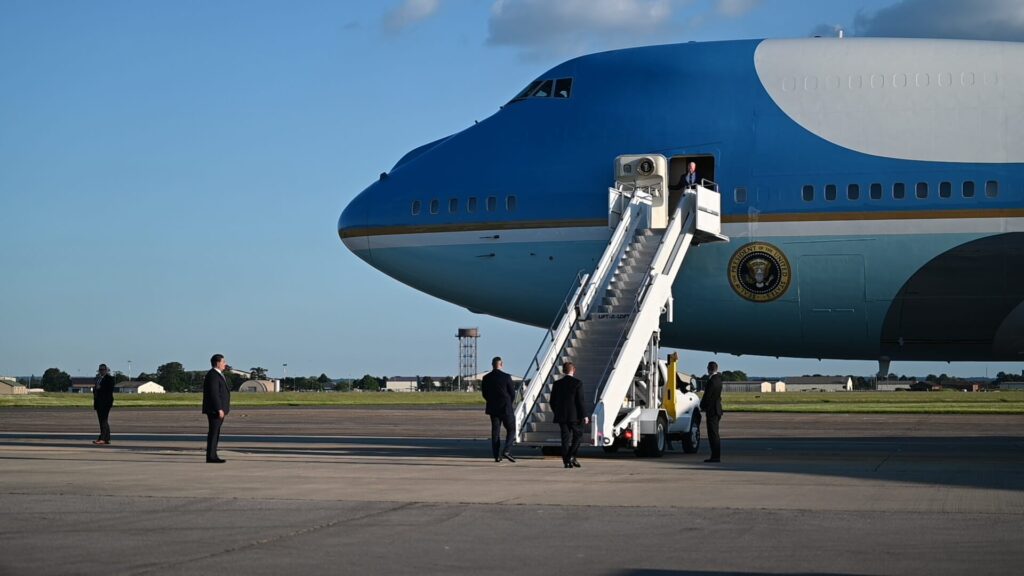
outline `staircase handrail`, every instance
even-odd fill
[[[672,246],[682,228],[679,217],[684,203],[680,202],[662,238],[655,255],[638,291],[634,298],[632,307],[629,312],[629,317],[635,320],[636,312],[640,309],[656,270],[659,258],[663,253],[665,247],[671,241]],[[620,350],[622,344],[626,339],[636,321],[626,323],[622,328],[612,350],[616,352]],[[599,382],[608,383],[605,379],[616,366],[619,355],[613,352],[602,371]],[[596,407],[605,386],[600,386],[595,389],[595,396],[594,401]]]
[[[613,349],[614,351],[601,373],[599,381],[604,384],[595,389],[594,405],[596,415],[604,409],[602,399],[619,367],[619,360],[623,357],[622,350],[639,323],[638,312],[641,311],[654,282],[677,272],[682,259],[677,256],[688,238],[692,239],[695,217],[695,193],[687,192],[677,207],[664,234],[646,275],[634,299],[632,308],[629,314],[631,321],[624,325]],[[611,414],[610,427],[604,422],[606,430],[597,430],[598,418],[593,419],[594,432],[611,433],[618,407],[615,414]],[[656,319],[661,317],[661,305],[658,305]],[[671,294],[671,280],[670,278],[666,301]],[[646,347],[649,336],[639,346]],[[682,218],[684,207],[686,211],[685,218]],[[634,377],[632,371],[628,377]],[[630,369],[635,372],[636,366]]]
[[[540,344],[525,372],[517,392],[517,403],[521,400],[523,392],[531,378],[531,372],[540,365],[542,352],[553,338],[566,312],[571,306],[575,306],[575,302],[578,298],[582,287],[586,285],[589,275],[581,268],[577,273],[558,310],[555,315],[551,325],[545,331]]]
[[[528,366],[518,391],[515,411],[516,435],[518,440],[527,418],[537,401],[557,358],[557,352],[562,348],[579,316],[579,300],[588,283],[590,275],[581,270],[577,274],[569,291],[551,326],[546,331],[532,361]],[[547,350],[542,359],[541,352],[546,346]]]
[[[640,219],[640,210],[642,205],[651,203],[651,196],[638,190],[628,191],[622,188],[608,188],[615,203],[622,197],[629,197],[630,201],[622,211],[621,218],[613,233],[597,266],[592,274],[584,276],[572,296],[555,317],[557,328],[551,329],[545,334],[534,358],[528,367],[517,400],[515,412],[516,438],[520,439],[526,421],[534,407],[577,320],[588,314],[596,293],[607,285],[613,271],[612,264],[620,259]],[[542,360],[537,360],[546,344],[547,350]],[[537,371],[528,379],[529,374],[535,367]]]
[[[638,224],[641,220],[640,215],[641,204],[651,205],[651,197],[637,190],[632,191],[631,197],[625,189],[609,188],[609,193],[617,193],[621,196],[630,198],[630,201],[622,212],[620,221],[609,240],[605,250],[594,271],[590,276],[591,282],[586,293],[580,303],[580,310],[581,316],[585,317],[589,314],[594,302],[595,296],[605,289],[610,282],[614,264],[619,261],[635,231]]]

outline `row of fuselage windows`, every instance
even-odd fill
[[[933,190],[928,182],[917,182],[912,189],[904,182],[894,182],[888,188],[888,194],[890,198],[897,200],[904,199],[911,195],[918,199],[928,199]],[[839,199],[840,193],[840,187],[833,184],[827,184],[821,189],[809,184],[802,187],[802,199],[806,202],[813,202],[820,191],[825,201],[835,201]],[[964,198],[975,198],[978,192],[975,181],[968,180],[960,183],[958,193]],[[886,193],[885,187],[880,183],[872,183],[866,188],[867,197],[872,200],[882,200]],[[845,199],[853,201],[861,199],[862,188],[859,184],[847,184],[845,191]],[[951,198],[954,193],[954,184],[948,180],[939,183],[937,193],[939,198]],[[999,182],[995,180],[989,180],[984,183],[983,193],[987,198],[997,198],[999,191]],[[734,199],[736,203],[747,203],[747,188],[739,187],[734,190]]]
[[[489,212],[497,212],[499,207],[498,196],[489,196],[478,202],[478,197],[470,197],[465,200],[465,211],[470,214],[478,212],[481,203],[484,211]],[[459,198],[448,198],[447,203],[447,214],[458,214],[462,205]],[[504,211],[513,212],[517,209],[517,196],[509,195],[504,197]],[[442,201],[438,199],[432,199],[427,204],[427,210],[429,214],[436,215],[440,213],[442,208]],[[423,203],[419,200],[413,200],[411,206],[411,214],[415,216],[423,213]]]

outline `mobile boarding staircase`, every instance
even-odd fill
[[[538,447],[560,445],[559,427],[554,422],[549,400],[552,383],[560,377],[563,363],[570,360],[576,365],[576,377],[582,380],[588,412],[593,412],[590,427],[584,431],[583,443],[612,450],[620,446],[632,446],[640,455],[659,455],[664,450],[670,416],[661,405],[659,393],[665,375],[657,364],[661,316],[673,321],[672,285],[689,250],[700,243],[729,240],[720,234],[720,196],[708,181],[683,192],[670,216],[669,211],[668,160],[662,155],[619,156],[615,162],[616,185],[609,189],[609,225],[615,229],[600,260],[592,273],[579,275],[528,370],[515,409],[517,442]]]

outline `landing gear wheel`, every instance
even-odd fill
[[[613,444],[609,446],[603,446],[602,449],[605,453],[612,454],[617,453],[619,448],[619,446],[615,444]]]
[[[542,446],[541,451],[542,455],[547,456],[561,456],[561,448],[558,446]]]

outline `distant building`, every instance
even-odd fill
[[[0,382],[7,382],[12,384],[16,384],[17,383],[17,379],[16,377],[8,376],[0,376]]]
[[[155,393],[162,394],[166,392],[163,386],[151,381],[142,382],[136,381],[125,381],[115,385],[115,392],[128,394],[145,393]]]
[[[480,383],[485,375],[489,373],[492,370],[487,370],[473,375],[467,379]],[[510,372],[510,376],[514,384],[518,385],[523,382],[523,378],[516,374]],[[554,374],[555,378],[557,379],[562,377],[561,366],[555,367]]]
[[[767,381],[753,380],[751,381],[723,381],[723,392],[737,392],[760,393],[767,393],[775,391],[776,382]],[[777,391],[784,391],[784,383],[783,389]]]
[[[0,395],[23,395],[28,393],[28,389],[26,387],[16,383],[17,382],[12,382],[7,379],[0,380]]]
[[[1024,382],[1000,382],[1000,390],[1013,391],[1024,391]]]
[[[416,377],[402,377],[397,376],[393,377],[388,377],[384,387],[384,391],[401,392],[414,392],[418,391],[418,381]],[[440,385],[436,381],[432,383],[435,386]]]
[[[785,390],[791,392],[798,392],[821,391],[827,392],[838,391],[853,391],[853,377],[842,377],[826,376],[824,377],[792,377],[784,379],[785,385]],[[904,386],[909,387],[909,383],[905,383]]]
[[[280,380],[248,380],[242,384],[238,391],[243,392],[270,393],[280,392]]]
[[[94,387],[95,379],[94,377],[71,377],[71,384],[67,392],[76,393],[91,393]]]
[[[723,381],[723,392],[737,392],[760,393],[785,392],[786,388],[785,382],[780,381],[762,380],[750,380],[746,381]]]

